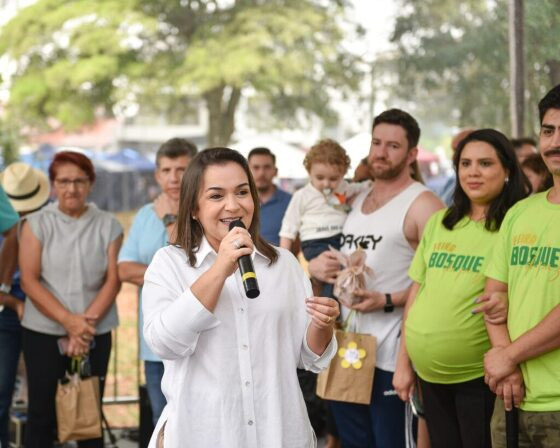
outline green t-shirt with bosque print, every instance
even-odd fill
[[[474,301],[483,292],[485,284],[483,269],[498,237],[498,232],[486,231],[483,221],[477,222],[465,217],[450,230],[446,229],[441,222],[447,210],[441,210],[432,216],[427,224],[409,271],[409,276],[421,285],[415,300],[409,311],[405,326],[405,333],[408,352],[418,374],[425,381],[442,384],[460,383],[484,376],[483,355],[491,347],[482,315],[473,315]]]
[[[508,284],[509,309],[508,316],[508,327],[510,338],[514,340],[538,324],[556,306],[560,303],[560,205],[550,203],[547,199],[548,192],[543,192],[519,202],[508,212],[500,230],[500,237],[490,261],[484,272],[486,276]],[[526,396],[520,408],[529,411],[560,411],[560,349],[557,349],[521,364],[526,390]]]

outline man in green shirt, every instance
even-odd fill
[[[486,379],[492,389],[503,397],[506,409],[511,408],[512,402],[520,406],[519,447],[560,447],[560,232],[558,228],[560,221],[560,84],[545,95],[538,105],[541,127],[539,141],[540,153],[554,180],[554,185],[550,190],[534,195],[512,207],[505,218],[500,231],[500,240],[485,273],[488,278],[486,292],[507,291],[509,298],[509,308],[506,325],[488,325],[488,331],[493,347],[485,356]],[[495,413],[493,425],[493,447],[505,447],[503,413]],[[523,385],[519,380],[519,368],[522,373],[525,390],[523,399]]]

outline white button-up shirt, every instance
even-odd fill
[[[285,249],[278,249],[279,257],[276,263],[269,265],[269,260],[256,250],[252,257],[260,289],[260,296],[249,300],[245,295],[239,271],[227,278],[214,312],[207,310],[189,288],[216,260],[216,253],[204,238],[198,253],[195,267],[191,267],[184,250],[172,245],[159,250],[146,271],[143,290],[144,336],[150,348],[163,359],[165,367],[162,390],[168,401],[156,427],[150,446],[155,448],[155,436],[165,422],[165,447],[182,448],[282,448],[307,448],[317,446],[296,374],[297,367],[317,372],[327,367],[337,348],[334,337],[322,356],[315,355],[307,345],[306,334],[310,319],[306,311],[305,298],[312,296],[311,285],[295,257]]]

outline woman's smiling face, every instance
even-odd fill
[[[195,217],[203,228],[204,234],[211,246],[217,251],[222,240],[229,231],[229,223],[234,220],[241,219],[247,229],[251,226],[255,206],[250,190],[249,181],[243,168],[235,162],[229,162],[224,164],[208,166],[204,173],[203,180],[199,193],[197,210]]]

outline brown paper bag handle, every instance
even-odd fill
[[[352,309],[344,321],[342,325],[342,328],[343,332],[347,333],[349,329],[350,325],[350,319],[355,317],[356,315],[356,310],[354,310]]]

